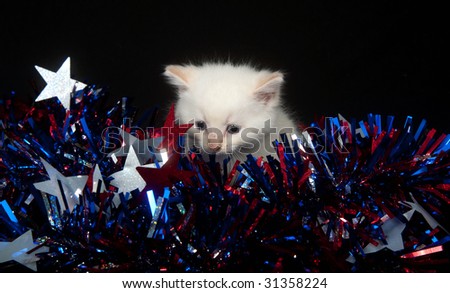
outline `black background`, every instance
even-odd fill
[[[403,122],[406,115],[412,115],[416,122],[425,117],[433,127],[445,132],[450,130],[449,116],[449,64],[448,60],[449,18],[445,9],[429,2],[418,4],[389,1],[326,2],[318,1],[208,1],[72,1],[1,1],[0,88],[2,95],[12,90],[32,102],[37,95],[31,90],[34,81],[40,89],[45,85],[33,65],[56,71],[67,57],[72,57],[72,78],[88,83],[109,86],[113,99],[125,96],[133,98],[133,104],[142,109],[157,105],[167,107],[173,100],[173,92],[161,75],[165,64],[216,59],[238,61],[251,61],[264,67],[282,70],[287,73],[285,91],[288,106],[297,113],[297,117],[307,123],[311,122],[315,115],[335,115],[339,112],[346,117],[365,118],[368,113],[395,115],[398,123]]]

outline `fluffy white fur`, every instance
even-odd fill
[[[178,100],[175,107],[175,114],[180,123],[195,123],[194,127],[188,132],[189,136],[187,142],[189,146],[194,145],[204,153],[214,153],[219,156],[232,155],[233,159],[245,160],[246,154],[251,153],[258,157],[276,153],[270,144],[274,139],[279,137],[279,132],[292,132],[296,129],[294,123],[282,108],[280,93],[283,82],[283,73],[264,70],[257,70],[247,65],[236,65],[229,63],[206,63],[200,66],[188,65],[168,65],[164,73],[170,83],[176,87],[178,95]],[[240,130],[236,133],[230,133],[230,129],[236,132],[234,125]],[[270,127],[275,129],[270,130],[267,124],[270,120]]]

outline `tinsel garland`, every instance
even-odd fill
[[[106,110],[103,105],[112,99],[106,91],[93,85],[72,92],[69,110],[56,98],[36,102],[31,106],[18,103],[13,96],[4,98],[1,105],[0,218],[1,271],[27,271],[18,261],[39,272],[449,272],[450,137],[427,127],[426,122],[416,123],[408,116],[401,127],[395,127],[394,117],[369,114],[366,121],[346,120],[342,117],[325,117],[304,128],[300,135],[292,137],[282,136],[273,143],[278,157],[256,158],[251,156],[227,170],[226,163],[204,158],[191,151],[187,156],[182,150],[182,134],[189,128],[173,124],[173,115],[169,114],[163,127],[155,125],[157,111],[147,111],[140,120],[135,118],[135,112],[123,98]],[[17,240],[31,230],[33,242],[22,247]],[[69,194],[70,186],[74,181],[82,187]],[[136,145],[147,141],[139,152]],[[7,257],[22,254],[23,258]],[[43,192],[53,186],[55,191]]]

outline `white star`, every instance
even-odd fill
[[[34,255],[36,254],[50,251],[48,247],[41,247],[29,254],[27,252],[35,248],[37,245],[33,241],[32,232],[33,231],[29,230],[17,238],[12,242],[0,242],[0,263],[5,262],[12,260],[16,261],[21,264],[37,272],[36,262],[40,259]]]
[[[105,185],[98,163],[95,167],[93,175],[92,185],[92,190],[93,192],[97,192],[97,187],[99,183],[100,180],[101,184],[99,192],[100,193],[102,193],[106,191]]]
[[[141,166],[139,160],[133,147],[131,147],[122,170],[115,173],[110,176],[114,178],[113,179],[110,184],[118,188],[120,192],[130,192],[133,190],[138,189],[140,192],[146,185],[146,183],[139,173],[136,169],[137,166]]]
[[[56,97],[61,101],[61,103],[66,110],[70,109],[71,94],[73,90],[77,91],[83,89],[87,85],[70,78],[70,57],[68,57],[61,66],[56,73],[40,67],[35,65],[36,70],[38,71],[45,81],[47,85],[36,99],[36,102]]]
[[[364,253],[371,253],[376,252],[386,247],[395,252],[404,249],[403,241],[402,237],[402,233],[406,225],[396,218],[388,220],[382,226],[383,231],[386,237],[387,245],[384,244],[377,240],[376,241],[380,243],[377,247],[369,243],[364,249]],[[419,204],[412,194],[410,194],[413,202],[404,201],[406,202],[399,202],[406,206],[411,207],[411,210],[403,214],[408,221],[410,221],[414,213],[418,212],[423,215],[424,219],[425,219],[432,229],[439,227],[447,233],[449,233]]]
[[[440,224],[433,218],[433,216],[428,213],[426,209],[421,206],[419,202],[415,199],[413,195],[410,193],[411,199],[412,197],[413,202],[404,201],[399,203],[402,204],[406,206],[411,207],[411,210],[403,214],[407,219],[408,221],[411,220],[412,216],[415,212],[419,212],[424,218],[433,230],[437,227],[438,227],[444,231],[448,234],[449,232]]]
[[[373,253],[383,249],[386,247],[392,251],[398,251],[404,249],[402,233],[406,226],[407,225],[396,218],[386,220],[381,227],[385,236],[386,236],[387,245],[383,244],[380,240],[376,240],[379,244],[376,246],[370,243],[364,248],[364,253]]]
[[[147,139],[140,139],[121,129],[120,128],[120,133],[123,139],[123,143],[122,147],[108,154],[108,156],[112,156],[113,154],[117,157],[121,157],[129,154],[131,145],[133,147],[138,158],[140,164],[144,164],[148,162],[149,159],[157,155],[151,151],[150,151],[149,147],[154,150],[160,145],[164,138],[165,137],[159,137]]]
[[[81,195],[84,188],[88,180],[88,176],[82,175],[73,176],[67,177],[64,176],[43,159],[41,157],[41,160],[51,180],[35,183],[33,184],[37,189],[49,194],[53,195],[57,197],[61,208],[64,210],[68,209],[71,213],[75,205],[79,204],[79,195]],[[58,180],[61,184],[61,189],[58,182]]]

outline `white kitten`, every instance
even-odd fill
[[[256,157],[276,154],[272,145],[273,139],[279,139],[279,133],[293,133],[296,129],[295,125],[282,108],[280,101],[280,90],[283,83],[283,73],[257,69],[247,65],[235,65],[228,63],[206,63],[200,66],[188,65],[183,66],[177,65],[167,66],[164,75],[168,78],[169,82],[177,88],[178,100],[175,106],[175,115],[180,124],[194,123],[194,127],[189,130],[186,141],[188,147],[195,146],[204,154],[216,154],[218,161],[230,155],[233,160],[246,161],[246,154],[252,154]],[[209,157],[204,155],[205,160]]]

